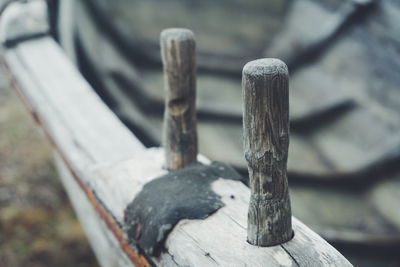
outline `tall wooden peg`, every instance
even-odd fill
[[[259,246],[271,246],[280,244],[291,239],[292,235],[291,208],[288,189],[287,172],[287,163],[289,139],[288,75],[287,65],[278,59],[259,59],[248,63],[244,66],[242,80],[244,107],[243,125],[244,131],[244,150],[249,169],[251,195],[248,213],[248,243]]]
[[[190,163],[196,161],[198,150],[197,142],[196,113],[195,101],[196,95],[196,73],[195,50],[195,42],[193,33],[186,29],[173,28],[162,31],[160,39],[162,59],[164,70],[164,79],[166,96],[165,103],[163,138],[163,145],[165,149],[166,164],[166,168],[170,170],[175,170],[181,168]]]

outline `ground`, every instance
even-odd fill
[[[11,89],[9,80],[3,68],[0,55],[0,266],[98,266],[93,253],[81,227],[72,209],[67,196],[57,176],[52,159],[52,150],[51,146],[18,97],[15,91]]]

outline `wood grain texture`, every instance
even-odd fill
[[[50,38],[45,39],[26,42],[6,52],[6,60],[20,87],[22,95],[31,106],[31,110],[63,156],[69,167],[93,193],[91,197],[97,199],[99,204],[118,224],[122,225],[124,209],[146,183],[163,174],[164,149],[146,149],[126,128],[99,99]],[[297,262],[304,262],[303,266],[352,266],[344,257],[325,241],[297,220],[292,221],[296,237],[283,245],[271,247],[255,247],[246,242],[246,220],[250,194],[250,190],[240,182],[218,180],[212,189],[221,196],[225,206],[207,219],[184,221],[177,225],[167,239],[166,249],[159,258],[147,258],[151,263],[158,266],[202,266],[206,265],[235,266],[300,266]],[[113,255],[103,255],[105,265],[122,251],[128,252],[119,239],[125,239],[124,235],[115,236],[115,230],[114,235],[120,243],[110,249],[98,248],[98,250]],[[70,181],[71,177],[62,171],[67,188],[73,188],[76,206],[85,205],[80,203],[79,189]],[[108,235],[113,231],[109,227],[98,231],[93,230],[94,235]],[[93,247],[102,246],[103,242],[93,242]],[[102,216],[89,216],[97,220],[103,220]],[[115,265],[124,266],[124,261],[120,260]],[[82,220],[90,220],[85,215]],[[97,224],[102,229],[103,222]]]
[[[165,244],[166,250],[159,258],[152,257],[153,262],[159,266],[170,266],[166,263],[172,261],[179,266],[352,266],[349,262],[329,244],[297,219],[293,217],[293,228],[295,235],[291,240],[281,245],[269,247],[261,247],[250,245],[246,240],[247,228],[246,224],[247,218],[247,210],[250,198],[250,189],[240,182],[223,179],[218,179],[212,186],[212,190],[220,196],[225,206],[204,220],[185,220],[178,223],[168,237]],[[163,149],[153,148],[129,159],[116,163],[104,165],[99,165],[92,169],[90,180],[91,187],[99,194],[110,211],[119,222],[123,222],[124,209],[145,184],[167,172],[163,167]],[[297,262],[304,262],[298,265]],[[110,197],[102,197],[106,195]]]
[[[193,33],[190,30],[174,28],[165,30],[161,33],[160,40],[162,59],[164,70],[164,80],[166,97],[165,102],[164,124],[163,135],[163,145],[165,148],[166,168],[170,170],[176,170],[196,160],[198,151],[197,142],[196,115],[196,108],[195,104],[196,92],[196,73],[195,50],[195,42]]]
[[[242,82],[244,107],[243,124],[244,146],[245,157],[248,163],[251,195],[248,217],[248,241],[252,244],[262,246],[268,246],[280,244],[287,241],[292,237],[291,210],[288,188],[287,175],[287,164],[289,140],[288,71],[287,66],[281,61],[277,59],[259,59],[246,64],[243,69],[243,78]]]
[[[5,51],[5,57],[8,68],[14,75],[15,86],[35,119],[43,128],[54,145],[63,155],[64,159],[77,175],[84,177],[83,183],[88,184],[86,173],[94,166],[105,162],[114,162],[131,156],[144,150],[144,146],[139,142],[108,108],[93,91],[89,85],[64,55],[61,50],[51,38],[46,37],[32,41],[28,41],[20,44],[14,48]],[[141,266],[147,261],[131,247],[123,248],[125,241],[119,244],[118,253],[125,251],[129,257],[131,261]],[[111,221],[104,221],[99,223],[106,223],[108,227],[108,235],[114,235],[119,242],[124,241],[121,229],[113,229],[110,225]],[[107,258],[114,257],[115,250],[109,248]],[[107,210],[98,199],[97,204],[103,211]],[[97,200],[96,196],[92,194],[88,199]],[[101,242],[93,244],[101,247]],[[112,215],[108,214],[108,218],[112,219]]]
[[[293,217],[293,228],[295,235],[291,240],[281,245],[266,247],[251,246],[246,240],[247,230],[247,210],[250,198],[250,189],[240,182],[223,179],[219,179],[212,184],[212,190],[219,195],[225,205],[212,215],[203,220],[185,220],[178,223],[168,237],[165,244],[166,250],[159,258],[152,258],[156,265],[163,266],[168,266],[167,262],[172,258],[178,266],[352,266],[349,262],[329,244],[297,219]],[[93,170],[90,178],[92,188],[102,196],[106,194],[115,198],[104,197],[105,204],[118,221],[122,222],[124,209],[145,184],[167,172],[162,168],[164,150],[153,148],[131,158],[117,163],[96,166]],[[296,261],[305,263],[297,265]]]
[[[60,178],[77,215],[84,229],[86,235],[97,258],[100,265],[104,267],[113,266],[135,266],[132,262],[122,250],[119,246],[118,240],[112,234],[105,223],[88,200],[85,194],[81,189],[79,185],[71,174],[61,156],[56,152],[54,158]]]

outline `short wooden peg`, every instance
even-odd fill
[[[165,149],[166,168],[170,170],[175,170],[181,168],[190,163],[196,161],[198,151],[196,121],[196,109],[195,105],[196,91],[196,73],[195,50],[195,42],[193,33],[186,29],[173,28],[162,31],[160,39],[162,59],[164,71],[164,79],[166,96],[165,103],[163,138],[163,145]]]
[[[288,189],[287,172],[287,162],[289,139],[288,70],[286,64],[277,59],[259,59],[246,64],[243,69],[242,83],[244,106],[243,124],[244,134],[244,151],[249,170],[251,195],[248,216],[247,238],[249,243],[259,246],[271,246],[283,243],[292,238],[291,208]]]

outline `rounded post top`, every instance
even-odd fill
[[[276,74],[285,75],[289,76],[288,68],[286,64],[282,61],[280,59],[272,58],[262,58],[264,59],[259,59],[248,62],[243,68],[243,75],[259,76],[268,75],[278,75]]]
[[[161,39],[162,40],[172,40],[179,41],[194,40],[195,38],[193,33],[191,30],[183,28],[170,28],[163,30],[160,35]]]

